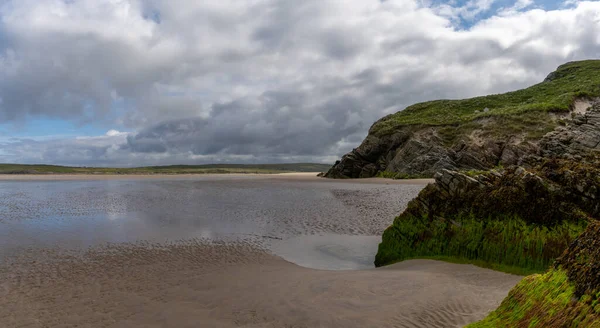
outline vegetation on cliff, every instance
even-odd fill
[[[403,111],[384,117],[373,125],[367,137],[359,147],[347,154],[330,169],[326,176],[337,178],[357,178],[375,176],[401,178],[426,175],[435,176],[436,182],[426,187],[384,233],[374,264],[380,266],[412,258],[430,258],[478,265],[517,274],[540,273],[526,278],[514,288],[499,308],[486,319],[471,327],[600,327],[600,187],[600,60],[571,62],[561,66],[541,83],[525,89],[503,94],[460,100],[440,100],[413,105]]]
[[[415,258],[425,258],[438,259],[456,262],[471,263],[501,271],[518,274],[527,274],[545,271],[559,254],[584,230],[584,224],[565,222],[552,226],[534,225],[516,217],[489,219],[481,219],[473,217],[433,220],[401,217],[391,228],[386,230],[383,237],[384,242],[380,245],[376,263],[380,265],[400,260]]]
[[[486,318],[479,322],[468,326],[468,328],[523,327],[600,327],[600,225],[596,222],[592,222],[581,236],[577,238],[557,261],[554,267],[542,275],[535,275],[524,278],[509,294],[499,307]]]
[[[380,266],[411,258],[442,258],[456,261],[467,262],[515,273],[543,272],[585,228],[588,222],[600,214],[600,210],[596,199],[600,199],[600,169],[568,161],[550,160],[531,172],[519,167],[513,167],[499,171],[492,171],[471,177],[466,174],[444,170],[436,176],[436,183],[426,187],[384,233],[376,258],[375,265]]]
[[[362,178],[380,175],[404,178],[418,176],[431,177],[442,169],[458,171],[463,170],[488,170],[498,166],[521,165],[526,158],[534,156],[546,158],[563,158],[578,159],[591,149],[600,153],[600,60],[590,60],[564,64],[548,76],[545,81],[528,88],[503,94],[460,100],[440,100],[413,105],[402,111],[382,118],[371,127],[368,135],[360,146],[343,156],[324,176],[334,178]]]
[[[576,98],[590,98],[600,96],[600,60],[587,60],[567,63],[558,67],[556,71],[550,74],[545,81],[528,88],[502,94],[491,95],[461,100],[438,100],[421,103],[410,106],[404,110],[385,117],[374,124],[370,132],[378,136],[392,133],[403,125],[449,125],[467,122],[482,118],[496,116],[520,116],[528,112],[568,112]]]

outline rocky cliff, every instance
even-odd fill
[[[470,262],[511,272],[542,272],[551,264],[586,227],[588,223],[600,218],[600,170],[593,165],[582,164],[571,160],[547,160],[531,170],[516,166],[472,175],[443,169],[435,175],[436,182],[427,186],[384,233],[374,264],[379,266],[411,258],[439,258]]]
[[[600,61],[593,60],[569,63],[561,66],[541,83],[526,89],[499,95],[494,95],[463,100],[442,100],[413,105],[395,114],[384,117],[372,126],[367,137],[360,146],[344,156],[324,176],[332,178],[363,178],[383,174],[387,176],[408,177],[414,176],[431,177],[440,170],[484,170],[500,166],[522,165],[527,167],[539,163],[540,158],[560,158],[585,159],[591,151],[600,153]]]
[[[516,274],[543,273],[528,276],[511,291],[500,307],[482,321],[469,326],[469,328],[495,327],[600,327],[600,167],[594,154],[587,152],[577,153],[581,146],[577,136],[563,143],[567,159],[535,159],[540,162],[528,168],[514,166],[481,172],[461,172],[442,170],[435,175],[435,182],[427,186],[384,233],[375,261],[378,266],[413,258],[433,258],[474,264]],[[580,124],[576,130],[589,131]],[[582,160],[573,160],[574,156],[579,156]]]

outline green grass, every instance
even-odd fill
[[[568,279],[566,272],[560,268],[550,270],[543,275],[537,274],[524,278],[517,286],[512,289],[507,297],[498,308],[481,321],[467,326],[467,328],[525,327],[600,327],[600,308],[599,303],[600,293],[595,295],[585,295],[579,298],[575,297],[575,287]]]
[[[2,164],[0,164],[0,174],[199,174],[222,173],[259,173],[266,174],[292,172],[320,172],[328,170],[331,166],[326,164],[306,163],[295,163],[293,164],[220,164],[198,165],[184,165],[158,166],[127,168],[76,167],[45,165]]]
[[[421,103],[410,106],[404,110],[388,116],[376,123],[371,129],[371,133],[380,136],[390,134],[397,130],[400,126],[413,125],[446,125],[461,124],[488,117],[515,117],[519,118],[528,113],[568,112],[574,100],[580,97],[595,97],[600,96],[600,60],[588,60],[568,63],[561,66],[553,73],[554,77],[551,81],[543,82],[522,90],[500,94],[472,98],[461,100],[438,100]],[[484,108],[488,108],[489,112],[484,112]]]
[[[528,224],[518,217],[490,218],[483,220],[472,217],[467,217],[450,219],[438,218],[431,220],[424,218],[417,218],[411,215],[403,215],[396,218],[392,226],[385,230],[376,257],[375,265],[379,266],[413,258],[445,258],[454,261],[461,261],[491,268],[499,268],[503,271],[525,273],[542,272],[568,247],[569,243],[585,229],[586,223],[563,222],[554,226],[547,226]]]

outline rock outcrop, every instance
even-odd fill
[[[439,101],[415,105],[399,113],[387,116],[374,124],[364,142],[334,165],[325,176],[336,178],[357,178],[391,174],[433,176],[436,180],[420,193],[384,232],[375,261],[376,267],[412,258],[429,258],[472,263],[503,271],[521,274],[546,272],[526,277],[512,290],[499,308],[482,321],[469,327],[600,327],[600,77],[600,61],[584,61],[565,64],[549,75],[543,83],[512,93],[455,101]],[[494,104],[498,106],[485,106],[485,113],[496,110],[496,114],[482,116],[478,110],[471,114],[473,107]],[[502,101],[513,102],[503,107]]]
[[[407,127],[391,135],[379,137],[370,134],[360,146],[344,156],[326,173],[326,177],[335,178],[359,178],[372,177],[383,171],[395,172],[401,175],[430,177],[440,170],[485,170],[500,166],[520,165],[531,166],[545,158],[561,158],[579,160],[599,157],[600,151],[600,100],[577,100],[590,106],[582,112],[573,111],[567,115],[540,114],[540,119],[545,121],[545,126],[555,128],[538,139],[524,137],[522,131],[512,133],[508,131],[499,135],[491,135],[487,133],[496,125],[500,126],[505,123],[493,118],[479,122],[473,127],[461,130],[457,128],[453,137],[456,141],[450,144],[441,136],[448,127]]]
[[[565,270],[569,279],[575,286],[575,295],[578,299],[584,295],[594,295],[596,299],[600,299],[600,225],[596,222],[588,227],[576,240],[574,240],[561,256],[557,260],[554,266],[555,269]]]
[[[556,328],[577,327],[600,328],[600,224],[596,222],[591,222],[583,233],[571,243],[562,255],[548,271],[543,274],[537,274],[526,277],[515,287],[510,291],[508,295],[498,308],[481,321],[466,327],[470,328],[509,327],[541,327]]]
[[[379,137],[370,134],[360,146],[344,156],[326,173],[326,177],[335,178],[363,178],[376,176],[380,172],[386,171],[408,176],[432,177],[435,173],[442,169],[455,170],[485,170],[501,165],[505,166],[518,164],[520,159],[526,155],[539,153],[538,143],[523,139],[520,132],[513,134],[507,133],[500,136],[480,136],[488,130],[488,126],[498,124],[495,119],[487,119],[479,123],[479,127],[461,131],[453,127],[448,129],[456,130],[457,135],[452,137],[457,140],[449,144],[441,135],[446,127],[406,127],[391,135]]]
[[[558,157],[579,160],[586,157],[594,157],[600,155],[600,100],[596,99],[590,101],[580,100],[576,101],[574,108],[572,119],[566,121],[568,126],[561,126],[544,136],[540,141],[540,155],[544,157]]]
[[[597,156],[600,151],[600,80],[590,80],[589,74],[600,76],[600,60],[565,64],[548,76],[544,82],[529,88],[505,94],[454,101],[436,101],[414,105],[395,114],[386,116],[373,124],[368,135],[361,145],[342,157],[324,176],[331,178],[359,178],[372,177],[382,172],[395,173],[400,177],[431,177],[440,170],[485,170],[500,166],[520,165],[525,166],[534,166],[544,158],[563,158],[581,160]],[[488,111],[471,110],[491,103],[498,108],[484,108]],[[579,80],[592,91],[582,93]],[[564,103],[564,99],[569,99],[565,108],[548,103]]]
[[[588,223],[600,218],[600,169],[592,165],[587,165],[568,160],[546,160],[543,164],[531,169],[515,166],[500,170],[493,170],[472,176],[451,170],[442,170],[435,175],[435,183],[428,185],[384,233],[375,262],[379,266],[414,257],[445,257],[484,262],[492,266],[499,265],[518,267],[534,271],[546,269],[583,230]]]
[[[515,166],[500,170],[492,170],[472,177],[456,171],[443,170],[435,174],[435,183],[428,185],[407,209],[415,216],[438,216],[475,214],[480,217],[488,217],[508,215],[517,215],[529,222],[542,223],[552,223],[567,219],[575,220],[591,217],[600,218],[600,170],[591,165],[583,165],[574,161],[552,159],[530,171],[522,167]]]

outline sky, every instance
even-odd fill
[[[188,0],[0,0],[0,163],[38,163],[85,166],[133,166],[175,164],[312,162],[331,163],[360,144],[375,120],[418,102],[436,99],[456,99],[515,90],[541,82],[546,75],[565,62],[600,57],[600,2],[513,0],[344,0]]]

